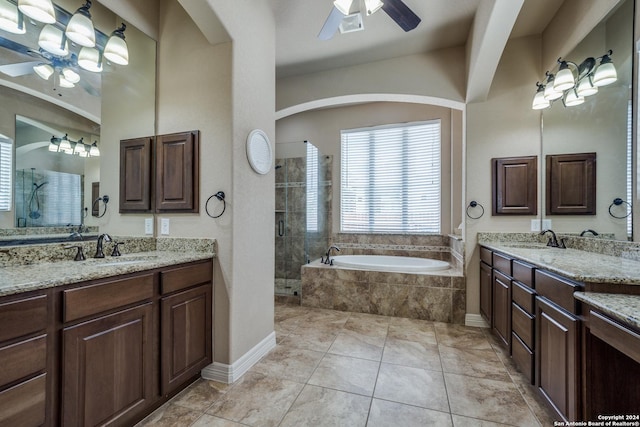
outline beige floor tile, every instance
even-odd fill
[[[434,371],[430,371],[418,368],[408,367],[382,363],[380,369],[373,397],[396,402],[418,406],[424,408],[440,411],[449,412],[449,406],[442,372]]]
[[[474,328],[461,325],[437,322],[434,325],[438,342],[437,344],[452,347],[482,349],[491,349],[491,345],[480,328]]]
[[[137,424],[137,427],[180,427],[189,426],[197,420],[203,413],[198,411],[193,411],[187,408],[174,404],[171,401],[161,407]]]
[[[205,414],[201,417],[192,425],[189,427],[243,427],[243,425],[235,422],[212,416],[207,414]]]
[[[390,317],[360,313],[353,313],[343,327],[344,330],[355,332],[362,335],[380,338],[386,338],[390,320]]]
[[[309,308],[309,312],[305,315],[304,322],[307,325],[313,325],[314,327],[325,328],[342,328],[347,321],[351,313],[324,309]]]
[[[365,426],[372,398],[315,386],[307,385],[300,394],[280,425],[282,427],[290,427],[311,426],[315,427],[332,426],[345,426],[352,427]]]
[[[482,350],[467,348],[460,348],[440,346],[440,352],[442,363],[442,367],[444,372],[498,380],[503,381],[510,381],[511,379],[504,365],[493,350]]]
[[[437,345],[431,344],[424,344],[419,342],[394,339],[387,339],[384,350],[382,361],[386,363],[415,367],[430,370],[442,371],[440,355]]]
[[[203,412],[217,400],[229,387],[229,385],[209,380],[200,379],[176,396],[172,401],[177,405],[197,411]]]
[[[455,427],[506,427],[511,426],[508,424],[494,423],[494,422],[472,418],[456,415],[452,415],[453,422]]]
[[[373,399],[367,424],[367,427],[411,426],[430,427],[448,427],[452,426],[451,414],[437,411],[377,399]]]
[[[429,344],[436,345],[437,341],[433,322],[415,319],[399,318],[392,318],[390,322],[388,333],[388,338],[392,338],[418,342],[425,344]]]
[[[252,367],[251,371],[261,373],[273,377],[304,383],[310,378],[314,370],[322,358],[325,353],[296,348],[284,345],[279,345]]]
[[[333,343],[339,332],[339,328],[322,328],[300,327],[296,331],[292,332],[285,338],[281,341],[283,345],[304,349],[323,352],[327,351]]]
[[[538,426],[538,423],[520,393],[512,382],[499,381],[445,373],[445,378],[452,414],[460,415],[505,424],[512,424],[516,422],[519,427],[532,426]]]
[[[351,331],[343,331],[338,335],[328,351],[329,353],[342,355],[371,360],[380,361],[382,357],[384,342],[384,338],[367,336]]]
[[[368,396],[372,396],[380,364],[379,362],[349,357],[330,354],[326,354],[307,383],[309,384]]]
[[[295,400],[302,389],[303,385],[295,382],[266,376],[258,373],[248,372],[234,384],[230,390],[207,410],[207,414],[241,423],[247,425],[264,427],[277,426]]]

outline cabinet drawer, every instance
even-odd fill
[[[512,259],[506,256],[497,253],[493,253],[493,267],[506,275],[511,276],[512,274]]]
[[[480,247],[480,260],[484,262],[490,266],[492,265],[492,251],[486,248],[482,247]]]
[[[534,283],[534,276],[535,268],[533,266],[518,260],[513,260],[512,267],[513,278],[532,288],[535,288]]]
[[[578,314],[579,303],[573,297],[574,292],[581,290],[583,286],[579,283],[573,282],[567,279],[555,276],[540,270],[535,270],[535,276],[536,290],[538,294],[545,297],[559,306],[574,314]]]
[[[0,334],[0,341],[4,341],[37,332],[45,329],[47,324],[47,296],[43,295],[30,298],[4,303],[0,304]]]
[[[153,294],[153,273],[140,276],[94,285],[63,291],[63,321],[67,322],[95,314],[124,306],[151,298]]]
[[[0,425],[5,426],[15,426],[34,427],[43,425],[45,421],[46,393],[46,374],[43,374],[30,380],[17,385],[0,393]]]
[[[161,272],[161,293],[164,294],[170,293],[196,285],[212,281],[212,261],[178,268]]]
[[[0,386],[13,382],[45,369],[46,365],[46,335],[42,335],[35,338],[0,348],[0,359],[2,362],[0,365]]]
[[[524,311],[516,304],[512,304],[512,329],[530,349],[534,347],[534,317],[528,314]]]
[[[528,314],[533,315],[535,308],[535,297],[536,293],[531,289],[519,283],[514,281],[512,284],[512,300],[525,310]]]
[[[512,356],[516,365],[529,381],[533,384],[534,372],[534,354],[522,341],[516,333],[512,333]]]

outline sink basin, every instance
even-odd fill
[[[532,243],[508,243],[504,244],[504,246],[512,248],[533,249],[546,249],[550,248],[543,243],[536,243],[530,242]]]
[[[119,266],[137,264],[145,262],[145,260],[122,260],[118,261],[110,261],[102,263],[98,262],[93,265],[101,267],[115,266]]]
[[[121,266],[138,264],[150,261],[157,259],[157,256],[142,256],[138,257],[126,257],[120,258],[114,257],[110,257],[102,259],[92,259],[89,263],[89,265],[99,267],[104,267]]]

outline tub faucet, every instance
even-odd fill
[[[105,256],[103,252],[103,240],[107,242],[111,242],[112,240],[111,236],[105,233],[103,233],[99,237],[98,236],[96,254],[95,252],[94,258],[104,258]]]
[[[334,249],[339,252],[340,252],[340,250],[337,246],[333,245],[331,245],[328,249],[325,255],[326,257],[324,260],[321,256],[321,262],[328,265],[333,265],[333,261],[330,257],[331,253],[331,250]]]
[[[586,233],[590,233],[594,236],[598,236],[600,234],[595,231],[596,230],[590,229],[585,229],[580,233],[580,237],[584,237]]]
[[[544,235],[550,232],[552,237],[550,237],[547,243],[547,246],[552,247],[566,249],[566,245],[565,244],[564,239],[560,239],[560,241],[558,241],[557,237],[554,231],[550,229],[540,231],[540,235]]]

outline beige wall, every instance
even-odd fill
[[[461,129],[460,112],[447,108],[429,105],[402,103],[380,102],[304,112],[278,120],[276,127],[277,143],[285,143],[307,140],[314,144],[322,154],[333,156],[333,171],[332,204],[333,208],[332,229],[334,233],[340,231],[340,130],[389,124],[441,119],[442,157],[442,211],[441,232],[447,234],[451,231],[451,224],[452,200],[457,200],[457,212],[454,227],[458,227],[460,220],[459,212],[461,199],[459,184],[455,186],[457,193],[452,199],[452,153],[457,154],[460,162],[461,148]],[[452,113],[455,111],[458,118],[455,123],[458,128],[453,131],[456,138],[452,145]],[[453,150],[454,144],[458,149]]]

